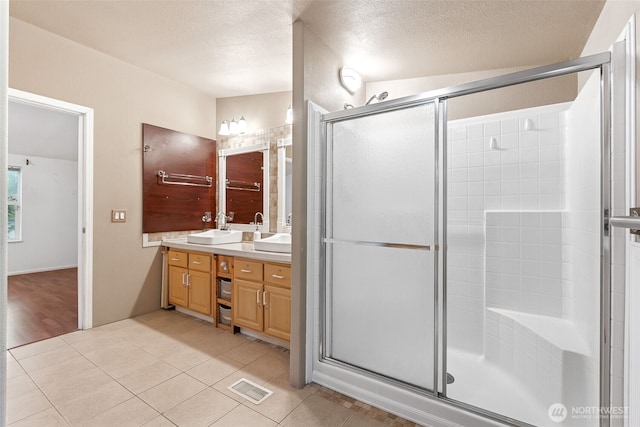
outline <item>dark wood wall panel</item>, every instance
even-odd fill
[[[211,212],[214,217],[216,212],[216,141],[143,123],[143,233],[192,230],[203,228],[202,216],[207,212]],[[211,187],[164,184],[157,173],[161,170],[169,174],[176,174],[212,177]],[[180,183],[205,184],[205,180],[195,180],[180,178],[172,178],[166,180]],[[215,222],[206,223],[207,228],[214,228]]]
[[[226,188],[226,210],[227,216],[234,212],[233,223],[247,224],[254,221],[255,213],[259,212],[263,213],[263,196],[264,192],[263,177],[263,152],[249,152],[246,153],[227,156],[226,161],[226,173],[229,184]],[[257,188],[252,185],[254,183],[259,183],[259,191],[253,191]]]

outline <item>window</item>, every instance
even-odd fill
[[[21,240],[21,213],[20,209],[21,203],[21,168],[10,166],[8,172],[8,241],[17,241]]]

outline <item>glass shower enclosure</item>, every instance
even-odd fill
[[[521,425],[599,425],[603,417],[577,418],[570,409],[608,406],[608,315],[609,268],[607,235],[602,226],[609,201],[608,65],[609,53],[398,100],[323,115],[315,181],[318,204],[315,216],[318,257],[312,310],[314,341],[311,379],[365,399],[402,412],[430,412],[441,418],[449,407],[488,420],[499,420]],[[555,78],[574,83],[577,95],[564,102],[550,104],[521,98],[512,106],[491,107],[492,95],[509,100],[509,92],[531,94]]]

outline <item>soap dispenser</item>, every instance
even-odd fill
[[[263,214],[260,212],[256,212],[254,216],[254,223],[256,227],[256,228],[253,234],[253,241],[260,240],[261,238],[261,232],[259,231],[259,227],[262,223],[264,221]],[[258,219],[258,216],[260,216],[261,220],[259,223]]]

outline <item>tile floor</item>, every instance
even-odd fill
[[[7,355],[7,425],[14,426],[175,426],[283,426],[287,427],[340,426],[348,427],[371,426],[411,426],[415,424],[315,384],[310,384],[299,390],[288,386],[289,351],[285,349],[241,335],[234,335],[215,328],[211,324],[174,311],[160,310],[149,314],[84,331],[78,331],[10,350]],[[243,377],[272,389],[274,393],[258,406],[227,390],[228,386]]]

